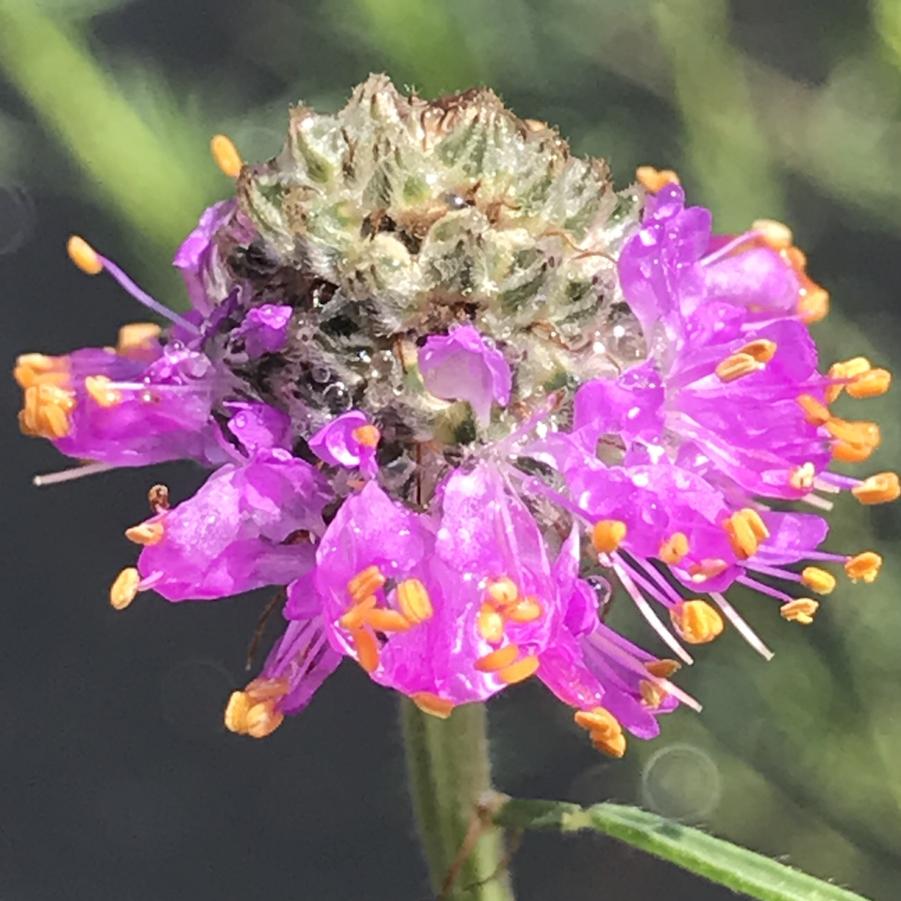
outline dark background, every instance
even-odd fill
[[[825,362],[863,353],[885,365],[898,361],[901,203],[901,3],[686,0],[664,3],[599,0],[320,0],[0,0],[0,278],[3,364],[11,370],[16,353],[110,343],[118,326],[143,314],[108,281],[87,279],[68,264],[62,249],[70,231],[80,231],[175,306],[184,302],[167,268],[172,252],[206,202],[229,191],[205,153],[210,133],[228,131],[248,158],[276,151],[289,102],[300,98],[333,109],[369,71],[384,71],[430,95],[484,81],[496,88],[520,115],[557,122],[579,152],[608,156],[622,185],[640,162],[678,168],[692,198],[712,206],[721,230],[739,229],[763,214],[791,221],[815,277],[833,292],[833,315],[816,329]],[[118,615],[105,602],[109,581],[135,555],[121,531],[145,516],[147,486],[164,480],[177,500],[196,488],[204,474],[187,464],[117,472],[53,488],[32,489],[30,477],[65,465],[51,447],[16,434],[17,391],[10,381],[2,391],[4,612],[0,623],[0,899],[363,899],[403,901],[429,898],[404,783],[395,700],[348,664],[329,680],[309,710],[262,743],[227,735],[220,724],[224,700],[245,681],[244,653],[268,594],[174,608],[149,594]],[[683,683],[706,704],[702,716],[682,711],[664,721],[663,736],[649,745],[635,741],[620,763],[595,756],[562,707],[529,683],[490,704],[498,787],[523,796],[632,802],[687,820],[877,899],[897,899],[901,882],[901,672],[898,562],[889,557],[901,534],[898,508],[861,509],[843,499],[829,546],[850,552],[874,546],[889,558],[878,585],[836,590],[809,631],[785,623],[761,599],[739,598],[741,608],[778,654],[767,666],[733,635],[706,649]],[[595,837],[528,837],[513,864],[519,899],[725,899],[734,896],[631,850]],[[872,471],[897,467],[898,403],[891,396],[846,414],[881,418],[885,440]],[[652,637],[618,603],[615,622],[652,649]]]

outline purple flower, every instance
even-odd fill
[[[291,305],[264,304],[248,311],[242,323],[235,331],[235,336],[243,339],[248,356],[253,359],[268,353],[274,353],[282,350],[286,342],[288,328],[293,311]]]
[[[477,419],[483,425],[489,421],[492,402],[496,402],[503,406],[509,404],[512,382],[511,370],[503,355],[493,344],[489,344],[472,325],[454,326],[446,336],[434,335],[429,337],[419,353],[419,367],[427,390],[440,399],[468,401]]]
[[[319,458],[330,465],[348,468],[358,468],[367,478],[373,478],[378,470],[375,456],[380,437],[379,431],[361,411],[354,410],[338,417],[316,432],[309,440],[309,447]]]

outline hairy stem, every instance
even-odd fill
[[[473,704],[457,708],[446,721],[421,712],[411,701],[403,699],[401,713],[410,789],[420,837],[429,868],[433,889],[443,901],[512,901],[513,895],[505,864],[502,832],[479,816],[480,801],[490,790],[490,766],[486,733],[486,713],[483,705]]]

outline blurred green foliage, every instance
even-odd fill
[[[222,47],[219,64],[192,69],[190,60],[157,60],[152,48],[103,42],[104,25],[142,0],[0,0],[0,68],[29,108],[0,110],[0,185],[23,182],[104,205],[145,250],[132,268],[158,286],[160,266],[205,203],[228,189],[205,155],[209,134],[228,130],[248,157],[274,153],[288,102],[298,98],[333,107],[367,72],[381,70],[429,95],[487,81],[523,115],[558,123],[578,152],[608,156],[621,183],[643,162],[679,169],[691,197],[712,207],[722,230],[737,229],[760,215],[787,218],[809,255],[813,274],[833,291],[833,315],[816,329],[824,361],[865,353],[885,366],[901,362],[896,300],[901,197],[897,168],[901,137],[901,7],[896,0],[817,4],[692,0],[669,3],[646,0],[323,0],[311,4],[281,0],[209,5],[229,12],[212,23]],[[681,682],[706,704],[702,716],[682,711],[665,722],[663,738],[651,744],[634,743],[624,762],[571,785],[578,801],[598,801],[608,793],[702,820],[712,831],[879,898],[896,898],[901,879],[901,623],[897,509],[863,509],[842,498],[833,520],[832,548],[853,551],[872,547],[887,556],[886,570],[876,586],[840,586],[810,630],[783,623],[764,599],[737,596],[738,605],[778,655],[767,666],[733,635],[697,654],[698,664]],[[528,715],[497,708],[500,778],[526,787],[543,761],[556,761],[569,714],[544,699]],[[901,434],[896,401],[890,396],[844,412],[882,421],[885,448],[873,460],[874,470],[894,468]],[[651,641],[625,604],[617,604],[612,619],[635,636]],[[692,784],[692,761],[713,765],[717,783]],[[668,749],[688,747],[687,762],[661,769]],[[557,734],[528,727],[539,714],[560,721]],[[528,760],[514,745],[527,730]]]

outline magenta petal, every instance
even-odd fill
[[[374,477],[377,471],[376,455],[376,447],[361,442],[357,436],[357,430],[372,425],[367,416],[360,411],[353,410],[334,419],[314,434],[309,440],[309,447],[319,458],[330,465],[351,468],[360,468],[366,477]]]

